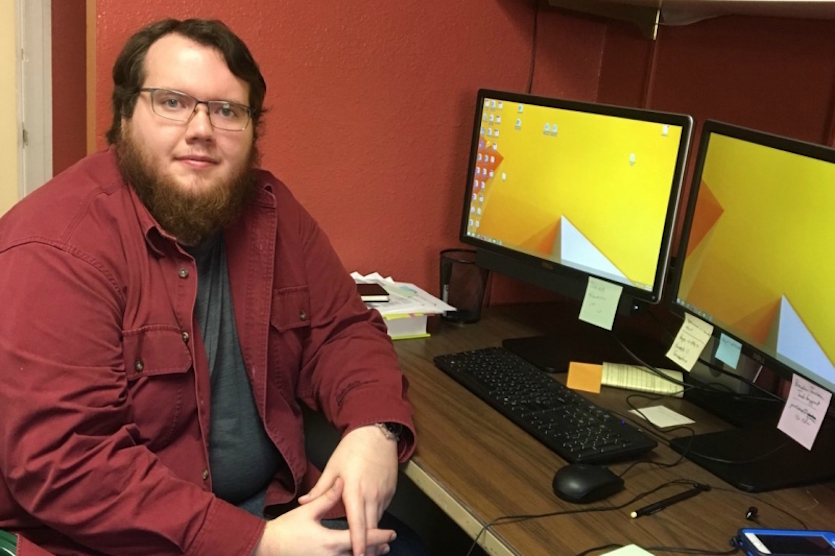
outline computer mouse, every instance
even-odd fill
[[[558,470],[554,476],[552,485],[554,493],[560,498],[566,501],[579,504],[595,502],[606,498],[618,492],[624,488],[624,481],[605,466],[575,463],[564,466]]]

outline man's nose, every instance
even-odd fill
[[[189,135],[196,138],[212,138],[214,134],[214,129],[211,123],[207,106],[199,104],[195,107],[195,111],[191,119],[188,123],[188,127]]]

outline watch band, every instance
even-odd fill
[[[383,433],[387,439],[392,440],[399,442],[401,434],[402,434],[403,426],[402,424],[394,422],[383,422],[375,424]]]

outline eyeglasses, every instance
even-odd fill
[[[229,131],[242,131],[246,129],[251,119],[252,109],[246,105],[229,101],[218,100],[208,101],[199,100],[185,93],[161,88],[142,88],[139,92],[149,92],[152,108],[155,114],[170,120],[185,123],[189,122],[195,115],[198,105],[205,103],[210,123],[214,128]]]

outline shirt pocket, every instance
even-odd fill
[[[285,399],[290,400],[294,399],[302,357],[305,339],[309,332],[311,319],[309,290],[307,286],[296,286],[274,290],[271,302],[270,320],[269,359],[273,372],[274,383],[280,390]]]
[[[153,325],[123,332],[123,353],[134,421],[144,442],[150,447],[158,449],[168,445],[179,434],[196,411],[196,398],[191,354],[180,330],[174,326],[162,325]]]

